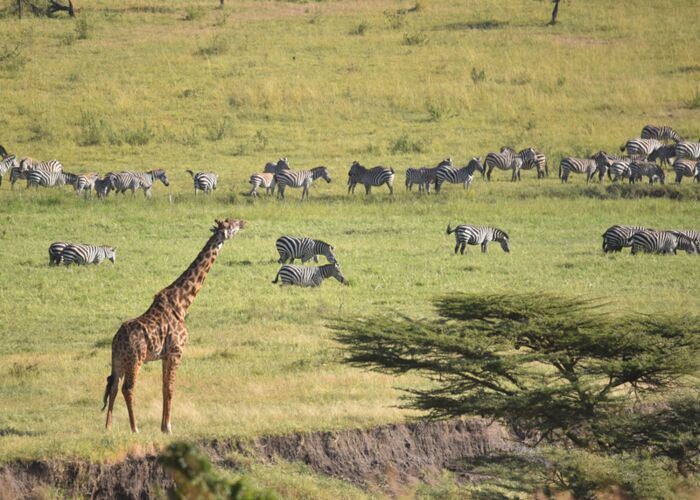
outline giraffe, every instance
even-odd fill
[[[124,322],[115,335],[112,342],[112,369],[107,381],[103,403],[103,410],[108,406],[106,421],[106,430],[111,429],[113,406],[118,392],[119,380],[123,378],[122,392],[126,403],[132,432],[138,433],[134,411],[134,387],[140,369],[144,362],[162,360],[163,384],[163,406],[161,432],[171,434],[171,406],[177,369],[180,364],[183,351],[188,335],[184,322],[186,312],[201,288],[203,282],[217,257],[224,242],[237,233],[246,224],[243,220],[227,219],[223,221],[216,220],[212,229],[213,233],[193,262],[173,283],[156,294],[152,303],[146,312],[139,317]]]

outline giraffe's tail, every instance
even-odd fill
[[[112,373],[107,378],[107,382],[105,392],[103,398],[103,405],[102,412],[106,409],[109,396],[113,385],[118,382],[118,377]]]

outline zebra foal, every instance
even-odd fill
[[[215,172],[199,172],[195,173],[191,170],[186,170],[192,177],[194,185],[195,197],[200,189],[202,191],[206,194],[209,194],[217,188],[218,176]]]
[[[258,196],[257,189],[262,186],[266,191],[267,195],[274,194],[275,184],[275,174],[266,172],[264,173],[255,173],[250,176],[249,182],[252,186],[252,190],[247,195],[256,197]]]
[[[333,277],[343,284],[347,285],[348,283],[342,272],[338,263],[333,263],[322,266],[314,267],[310,267],[291,265],[284,265],[281,267],[272,283],[276,284],[281,280],[281,285],[295,285],[305,287],[319,287],[325,278]]]
[[[108,246],[100,246],[84,244],[67,244],[61,252],[61,259],[64,265],[77,264],[77,265],[94,264],[98,264],[107,259],[114,263],[116,260],[116,248]]]
[[[334,247],[325,242],[304,237],[303,238],[286,236],[282,236],[275,241],[276,248],[280,256],[278,262],[284,264],[289,260],[291,264],[296,259],[301,259],[303,263],[311,259],[318,263],[318,255],[324,255],[331,264],[337,262],[334,252]]]
[[[314,181],[319,178],[323,178],[327,183],[331,183],[331,177],[326,166],[319,166],[309,170],[295,171],[286,169],[279,171],[275,174],[275,182],[278,188],[278,199],[284,199],[285,190],[287,186],[294,188],[303,188],[301,199],[309,199],[309,188]]]
[[[447,235],[455,233],[456,243],[454,251],[455,255],[459,251],[463,255],[466,245],[480,245],[482,253],[486,253],[489,241],[496,241],[500,244],[503,251],[507,253],[510,251],[509,246],[509,239],[507,233],[495,227],[461,224],[452,229],[450,223],[448,223],[447,230]]]
[[[684,250],[690,254],[698,254],[698,249],[696,243],[687,236],[677,232],[671,231],[664,231],[646,230],[637,232],[630,237],[631,253],[634,255],[640,252],[649,253],[669,254],[670,253],[676,254],[678,250]]]
[[[428,168],[413,168],[409,167],[406,171],[406,177],[405,184],[407,191],[411,191],[414,184],[418,184],[419,193],[430,192],[430,183],[428,177]]]

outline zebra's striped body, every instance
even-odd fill
[[[666,141],[671,140],[677,143],[684,140],[673,128],[666,126],[645,125],[641,132],[641,138],[646,139],[655,139],[661,141]]]
[[[406,189],[411,192],[413,184],[418,184],[419,193],[426,191],[428,194],[430,189],[430,184],[428,180],[428,168],[408,168],[406,171]]]
[[[695,244],[700,253],[700,231],[692,230],[674,230],[671,232],[677,233],[686,237],[692,240]]]
[[[681,183],[683,177],[693,177],[697,181],[696,177],[700,171],[700,161],[679,159],[674,162],[672,167],[676,175],[675,180],[676,183]]]
[[[72,182],[76,195],[78,195],[83,192],[87,192],[85,193],[90,195],[95,184],[99,177],[97,173],[88,173],[76,176],[75,180]]]
[[[0,186],[2,185],[2,181],[4,176],[12,169],[18,168],[18,163],[15,155],[10,155],[4,157],[0,162]]]
[[[98,264],[104,260],[108,259],[115,264],[116,256],[116,249],[108,246],[101,246],[82,244],[67,244],[62,252],[62,262],[66,265],[75,264],[79,265],[90,264]]]
[[[655,180],[659,180],[660,184],[665,184],[665,174],[662,168],[658,166],[653,162],[645,161],[633,161],[629,164],[631,172],[629,183],[634,183],[637,181],[641,181],[643,176],[649,177],[649,184],[653,184]]]
[[[323,280],[332,276],[345,285],[347,282],[341,271],[340,266],[336,263],[315,267],[310,267],[291,265],[283,265],[278,272],[273,283],[277,283],[281,280],[281,285],[295,285],[305,287],[319,287]]]
[[[52,172],[59,172],[63,170],[62,164],[57,160],[40,161],[27,157],[25,157],[20,160],[20,169],[25,170],[40,170]]]
[[[488,169],[486,175],[488,180],[490,181],[492,171],[495,167],[501,170],[512,170],[511,180],[516,182],[519,178],[519,170],[526,161],[536,161],[536,152],[531,148],[525,149],[518,153],[508,147],[503,147],[500,153],[491,152],[486,155],[485,164]]]
[[[436,179],[437,172],[441,167],[448,166],[453,166],[452,158],[448,157],[439,162],[437,166],[433,167],[425,167],[426,178],[428,185],[435,183]]]
[[[266,172],[267,173],[257,173],[250,176],[249,183],[253,186],[249,194],[251,196],[258,196],[257,189],[261,186],[266,189],[266,194],[274,194],[275,184],[275,174]]]
[[[563,183],[568,183],[568,178],[571,173],[582,174],[580,173],[586,174],[586,183],[590,182],[593,176],[598,169],[598,165],[596,160],[592,159],[576,158],[568,157],[561,160],[559,168],[559,177]]]
[[[58,171],[29,170],[30,171],[26,171],[26,177],[28,186],[40,186],[45,187],[62,186],[68,184],[73,185],[77,178],[77,176],[66,172]]]
[[[453,230],[449,223],[447,229],[447,235],[455,233],[456,241],[454,252],[456,254],[459,250],[461,254],[464,254],[466,245],[480,245],[482,253],[486,253],[489,241],[495,241],[499,242],[503,251],[509,252],[509,244],[508,235],[503,231],[494,227],[465,224],[458,225]]]
[[[389,189],[389,193],[393,195],[393,183],[395,175],[393,168],[378,166],[368,169],[355,160],[351,166],[348,173],[348,194],[354,194],[355,188],[357,184],[362,184],[365,186],[366,194],[370,194],[372,186],[379,186],[386,184]]]
[[[62,260],[62,255],[63,251],[68,244],[64,242],[55,242],[50,245],[48,250],[49,256],[49,265],[59,265]]]
[[[133,197],[137,189],[143,189],[145,197],[151,198],[151,190],[155,180],[160,180],[165,186],[169,186],[169,183],[166,172],[162,169],[158,169],[145,172],[121,172],[117,174],[110,173],[108,175],[116,192],[125,194],[126,190],[131,190]]]
[[[278,262],[283,264],[289,260],[291,264],[296,259],[301,259],[303,264],[311,259],[318,263],[318,255],[324,255],[331,264],[337,262],[334,252],[334,247],[322,241],[308,238],[302,238],[286,236],[282,236],[276,240],[276,248],[280,256]]]
[[[185,170],[192,176],[194,185],[195,195],[197,195],[198,191],[201,190],[206,194],[210,193],[217,188],[218,176],[215,172],[199,172],[195,173],[191,170]]]
[[[699,253],[695,242],[686,236],[676,232],[670,231],[660,231],[648,230],[646,231],[640,231],[632,235],[630,239],[631,247],[631,252],[633,255],[639,252],[667,254],[671,253],[676,254],[678,250],[684,250],[688,253],[694,254]]]
[[[520,170],[531,170],[535,168],[537,172],[537,178],[540,179],[545,177],[549,175],[546,156],[543,154],[535,151],[535,159],[526,159],[521,166],[518,172],[518,180],[520,180]],[[521,150],[519,154],[523,154],[525,150]]]
[[[631,176],[631,169],[628,162],[624,161],[613,161],[608,169],[608,175],[614,183],[621,178],[623,179],[625,178],[629,179]]]
[[[649,228],[640,226],[617,225],[613,225],[606,230],[602,235],[603,241],[602,248],[604,252],[618,252],[626,247],[631,246],[631,236],[640,231],[654,230]]]
[[[681,142],[676,145],[676,157],[679,159],[689,159],[696,160],[700,159],[700,143],[686,142]]]
[[[623,151],[627,150],[629,155],[639,155],[647,158],[657,149],[664,145],[659,140],[653,139],[634,138],[627,141],[625,145],[621,146],[620,150]]]
[[[110,191],[114,189],[111,178],[109,173],[104,178],[100,179],[96,179],[94,183],[94,188],[98,198],[103,199],[108,195]]]
[[[672,161],[677,155],[676,149],[678,145],[674,144],[670,144],[668,145],[664,145],[658,148],[649,155],[648,160],[653,161],[660,160],[662,166],[665,165],[671,165]]]
[[[325,179],[327,183],[331,183],[331,178],[325,166],[321,166],[308,170],[299,171],[287,170],[281,170],[275,174],[275,181],[278,188],[278,197],[284,200],[284,193],[287,186],[295,188],[303,188],[301,199],[309,199],[309,189],[311,185],[316,179],[321,178]]]
[[[477,170],[483,174],[484,172],[484,168],[481,162],[481,158],[473,157],[466,166],[458,169],[449,165],[445,165],[438,167],[435,176],[435,192],[439,194],[442,183],[447,182],[453,184],[462,183],[464,188],[468,189],[473,180],[473,174]]]

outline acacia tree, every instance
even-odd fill
[[[405,406],[425,411],[428,419],[475,415],[499,420],[523,435],[534,435],[536,442],[552,443],[603,454],[651,452],[673,461],[681,472],[698,470],[698,449],[691,446],[700,442],[700,398],[687,396],[677,408],[658,402],[672,390],[692,387],[700,368],[700,320],[691,316],[674,317],[638,314],[620,318],[609,315],[599,302],[534,294],[484,295],[452,295],[434,301],[438,318],[417,320],[406,317],[375,317],[334,322],[335,338],[347,349],[346,363],[392,374],[419,372],[434,382],[428,388],[406,388]],[[618,423],[624,420],[635,426],[635,434],[621,432]],[[646,408],[645,412],[634,412],[634,408]]]

